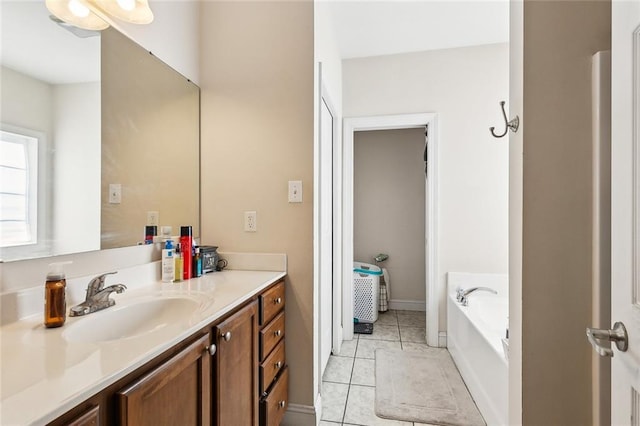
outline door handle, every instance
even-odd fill
[[[599,355],[606,357],[613,357],[613,353],[612,349],[607,348],[601,345],[599,341],[605,341],[614,342],[618,350],[625,352],[628,348],[628,335],[625,327],[622,322],[615,322],[613,329],[607,329],[587,328],[586,333],[588,340]]]

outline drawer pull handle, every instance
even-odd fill
[[[279,401],[278,405],[280,408],[284,408],[286,404],[286,401],[284,400],[280,400],[282,401]]]
[[[279,337],[282,333],[281,330],[276,330],[275,332],[274,330],[274,335],[275,337]]]
[[[223,334],[223,336],[224,340],[228,342],[229,341],[231,340],[231,336],[232,336],[230,331],[229,331]]]
[[[282,366],[282,362],[280,361],[276,362],[274,365],[275,369],[280,369]]]
[[[281,297],[277,297],[279,298],[274,299],[274,304],[280,304],[282,303],[282,299]]]
[[[209,353],[212,356],[216,354],[217,348],[215,344],[213,344],[209,346],[205,346],[205,351]]]

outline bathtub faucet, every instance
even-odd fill
[[[485,291],[490,292],[494,294],[498,294],[496,290],[488,287],[474,287],[467,289],[463,289],[461,288],[457,289],[456,297],[458,302],[464,306],[468,306],[468,295],[476,291]]]

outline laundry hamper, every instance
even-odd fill
[[[377,266],[360,262],[354,262],[353,267],[353,289],[354,311],[354,317],[358,322],[371,323],[375,322],[378,316],[379,298],[379,281],[383,271]]]

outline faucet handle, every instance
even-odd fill
[[[117,274],[117,271],[113,271],[111,272],[107,272],[93,278],[89,283],[87,289],[87,297],[94,294],[102,289],[107,275]]]

